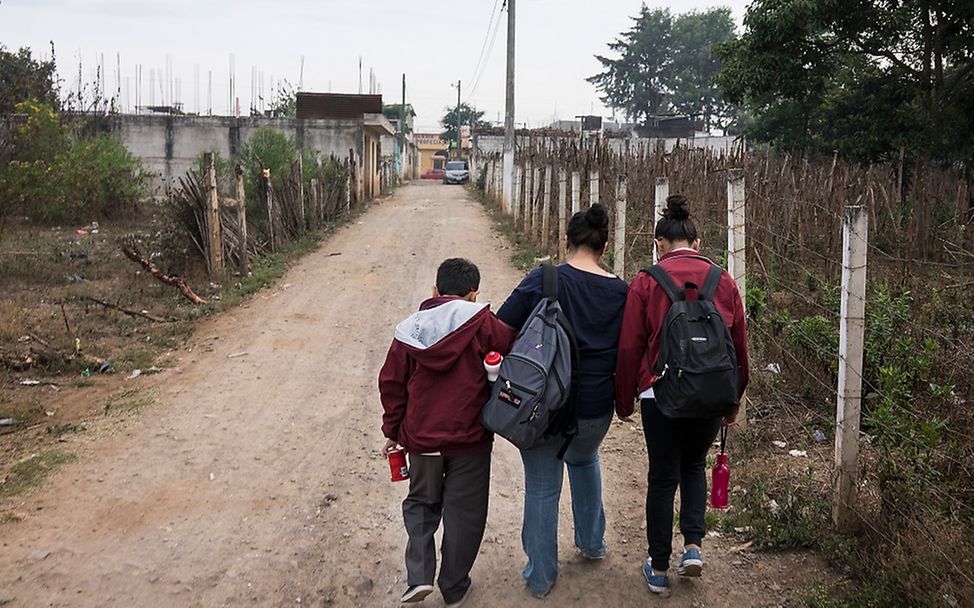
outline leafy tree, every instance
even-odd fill
[[[636,120],[671,110],[702,117],[706,127],[715,126],[723,128],[733,117],[733,108],[723,100],[714,79],[721,66],[713,51],[714,46],[733,39],[735,27],[729,9],[719,8],[673,16],[669,9],[650,9],[644,4],[630,29],[608,45],[609,50],[617,54],[617,58],[595,55],[605,70],[586,79],[600,91],[602,101],[609,107],[622,110],[628,118]]]
[[[457,106],[446,108],[444,117],[440,120],[443,130],[440,137],[445,141],[451,142],[458,140],[457,126]],[[462,103],[459,107],[460,124],[465,125],[470,125],[474,128],[486,127],[490,124],[482,119],[485,113],[481,111],[476,111],[468,104]]]
[[[831,151],[862,160],[879,160],[897,155],[900,146],[947,159],[974,159],[974,143],[968,135],[974,126],[974,27],[974,7],[971,3],[922,0],[859,0],[839,6],[838,0],[755,0],[744,17],[745,31],[740,39],[722,45],[718,51],[725,63],[717,79],[729,101],[746,104],[754,120],[747,130],[751,137],[787,148]]]
[[[0,115],[12,113],[18,104],[33,99],[56,110],[59,106],[54,59],[46,61],[37,61],[32,58],[30,49],[25,47],[15,53],[7,51],[4,46],[0,44]]]

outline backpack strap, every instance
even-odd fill
[[[645,270],[650,276],[656,280],[657,284],[661,287],[672,302],[677,302],[685,299],[683,290],[678,288],[675,284],[667,271],[657,264]]]
[[[715,298],[718,285],[723,273],[723,269],[721,267],[712,264],[709,270],[703,286],[699,293],[699,299],[706,301],[713,302]]]
[[[558,268],[551,264],[542,264],[542,270],[543,274],[542,281],[543,288],[542,297],[549,299],[551,301],[558,301]]]

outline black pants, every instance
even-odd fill
[[[674,496],[678,485],[681,494],[680,527],[686,545],[700,545],[705,534],[705,513],[707,501],[706,456],[720,428],[721,419],[680,419],[668,418],[660,412],[654,399],[642,399],[641,414],[649,461],[646,507],[648,552],[654,569],[664,571],[668,569],[672,549]]]
[[[444,528],[441,547],[441,566],[438,583],[445,601],[451,603],[461,599],[470,585],[469,573],[477,556],[484,533],[488,509],[491,452],[490,450],[470,455],[449,457],[409,455],[410,486],[408,495],[401,505],[408,538],[405,556],[408,585],[432,584],[436,569],[434,535],[442,519]]]

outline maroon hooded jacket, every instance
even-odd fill
[[[440,453],[446,457],[490,449],[493,437],[479,422],[480,412],[490,396],[483,361],[489,351],[509,353],[515,333],[496,318],[487,305],[473,303],[453,296],[428,299],[422,304],[419,311],[400,323],[378,378],[378,384],[384,412],[382,430],[386,437],[397,442],[412,453]]]
[[[653,373],[658,359],[660,331],[671,303],[667,295],[649,274],[641,272],[632,282],[623,315],[616,367],[616,411],[621,418],[633,414],[635,397],[654,385],[656,377]],[[748,382],[749,366],[745,316],[743,304],[735,282],[728,273],[724,272],[719,282],[714,300],[715,307],[728,327],[735,347],[740,376],[739,390],[742,395]],[[681,286],[688,282],[701,287],[712,264],[693,250],[681,249],[664,254],[658,262],[670,275],[676,285]]]

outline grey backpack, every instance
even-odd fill
[[[574,399],[577,374],[577,346],[574,333],[558,301],[558,269],[551,265],[543,265],[543,297],[527,319],[509,353],[502,362],[498,378],[492,389],[490,398],[481,412],[481,423],[487,429],[503,437],[521,449],[527,449],[552,436],[559,435],[566,439],[557,457],[562,458],[577,430]]]

